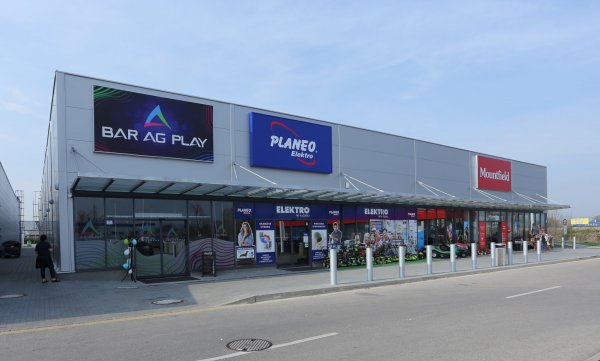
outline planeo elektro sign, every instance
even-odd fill
[[[250,164],[254,166],[323,173],[332,173],[332,127],[251,112],[250,117]]]
[[[499,191],[510,192],[512,189],[512,175],[511,162],[482,156],[479,155],[475,157],[475,165],[477,185],[477,189],[482,189]]]

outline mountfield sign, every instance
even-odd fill
[[[510,192],[512,189],[512,179],[511,162],[482,156],[476,156],[477,187],[480,189],[492,190]]]
[[[314,172],[325,173],[332,173],[332,127],[299,121],[252,112],[250,116],[250,164],[254,166]]]
[[[99,86],[94,86],[94,148],[96,152],[102,152],[197,160],[209,162],[213,162],[213,110],[212,106],[136,93]]]

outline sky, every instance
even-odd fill
[[[261,108],[354,126],[545,166],[547,167],[549,201],[572,206],[559,212],[560,217],[593,217],[600,214],[596,188],[600,177],[598,135],[600,111],[600,1],[387,1],[313,0],[129,1],[0,1],[0,160],[14,190],[24,190],[25,220],[31,220],[34,191],[40,191],[54,75],[60,71]]]

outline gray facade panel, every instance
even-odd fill
[[[473,183],[472,152],[388,134],[314,120],[270,111],[194,97],[66,74],[64,91],[67,150],[73,145],[88,160],[76,159],[77,165],[68,164],[69,171],[93,172],[95,167],[103,169],[110,176],[146,178],[164,177],[170,179],[225,184],[248,184],[271,186],[268,182],[237,168],[238,178],[233,177],[233,162],[249,168],[249,113],[254,111],[275,116],[332,126],[332,144],[333,172],[329,174],[318,174],[276,169],[255,167],[253,171],[281,185],[303,187],[345,190],[345,181],[341,173],[348,175],[391,193],[413,194],[431,194],[417,184],[421,181],[455,196],[467,199],[473,195],[471,188]],[[95,84],[140,93],[211,105],[213,109],[214,163],[208,163],[127,155],[106,154],[93,152],[93,102],[92,89]],[[513,191],[546,195],[546,176],[544,167],[513,161]],[[73,160],[74,156],[67,151],[67,159]]]

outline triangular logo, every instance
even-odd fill
[[[166,126],[167,127],[171,130],[171,127],[163,115],[160,106],[161,105],[157,105],[148,116],[145,122],[144,127]]]
[[[86,234],[86,232],[89,232],[93,234],[93,235],[97,235],[98,233],[91,220],[88,220],[88,221],[82,230],[80,234],[82,236]]]

